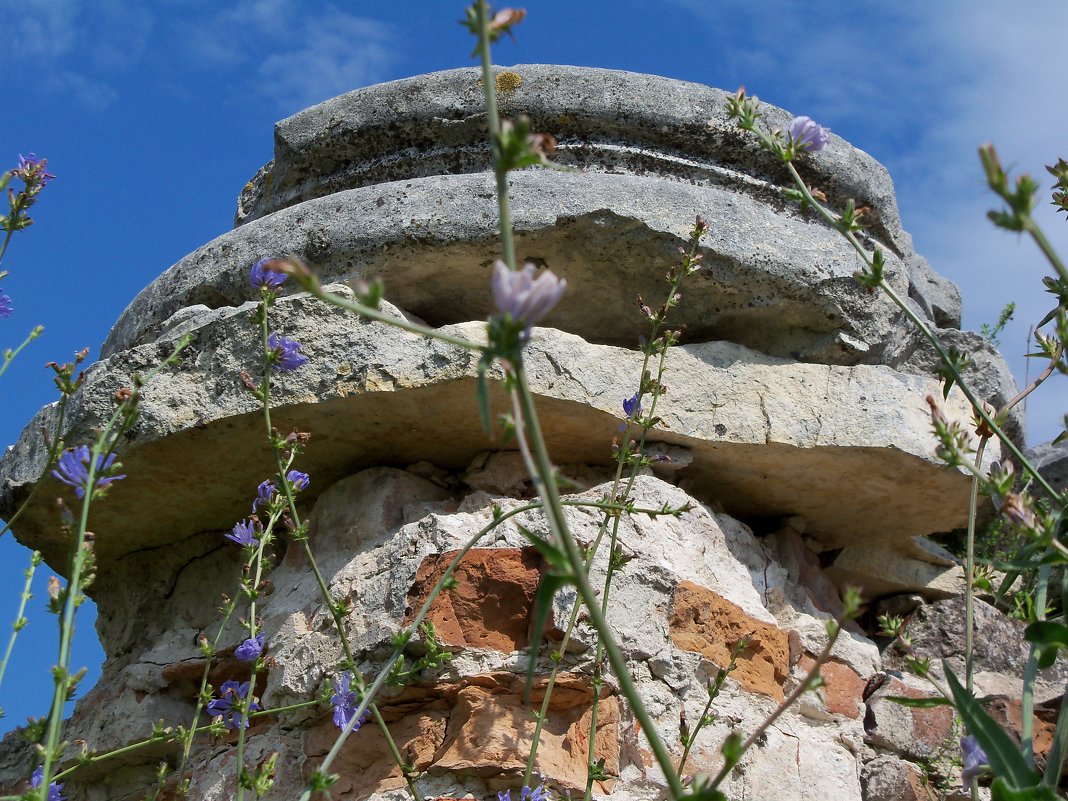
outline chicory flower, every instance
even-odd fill
[[[68,449],[58,458],[57,469],[52,471],[52,475],[61,482],[74,488],[76,496],[82,500],[88,489],[91,454],[88,446],[83,445],[75,448]],[[95,484],[97,488],[105,487],[115,481],[125,479],[126,475],[105,475],[116,459],[115,453],[105,457],[101,454],[97,456],[95,468]]]
[[[495,303],[500,313],[510,315],[513,321],[526,323],[527,330],[542,319],[560,300],[566,288],[566,280],[557,278],[551,271],[546,270],[535,279],[535,266],[529,262],[520,270],[512,271],[501,260],[495,261],[492,287]]]
[[[786,129],[790,144],[799,152],[815,152],[821,150],[829,141],[830,129],[823,127],[807,116],[798,116],[791,120]]]

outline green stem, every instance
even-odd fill
[[[23,590],[20,596],[20,602],[15,621],[12,626],[12,631],[3,658],[0,662],[0,684],[2,684],[3,678],[13,650],[17,635],[28,622],[24,616],[26,605],[32,597],[32,581],[37,567],[41,562],[41,553],[33,550],[29,567],[24,571],[25,581]]]
[[[14,350],[8,350],[4,352],[2,362],[0,365],[0,376],[1,378],[10,364],[29,343],[36,339],[44,332],[44,326],[36,326],[30,333],[24,341]]]
[[[52,781],[57,781],[69,777],[82,768],[139,750],[153,744],[174,742],[182,739],[183,735],[176,732],[162,736],[153,736],[101,754],[89,754],[79,758],[76,764],[57,773],[52,777]],[[249,716],[250,719],[270,715],[277,715],[284,712],[297,710],[319,705],[319,699],[308,701],[298,702],[284,706],[252,712]],[[215,728],[215,724],[207,724],[198,727],[194,725],[187,734],[192,735],[211,732]]]
[[[543,502],[550,528],[558,544],[563,547],[576,587],[591,620],[603,641],[608,658],[623,694],[631,705],[632,711],[644,731],[674,797],[681,797],[684,789],[674,771],[670,755],[656,731],[654,722],[641,700],[638,690],[628,672],[626,660],[612,636],[610,628],[600,609],[597,598],[585,574],[583,559],[566,523],[552,467],[540,428],[532,395],[520,364],[516,366],[513,392],[517,391],[538,471],[532,477]]]
[[[1024,226],[1051,265],[1058,274],[1062,282],[1068,285],[1068,269],[1058,255],[1033,217],[1029,213],[1023,215]]]
[[[398,643],[391,655],[378,673],[373,683],[366,691],[349,724],[343,729],[318,769],[319,774],[326,775],[354,727],[355,723],[369,706],[370,702],[381,688],[396,662],[400,658],[407,643],[416,632],[429,612],[430,608],[465,556],[480,540],[506,520],[524,512],[540,508],[541,503],[530,503],[501,514],[471,537],[454,557],[425,600],[419,611],[400,637],[396,638]],[[309,801],[313,792],[310,788],[306,788],[300,797],[300,801]]]
[[[445,342],[469,350],[481,352],[485,346],[463,338],[450,335],[385,313],[377,309],[326,291],[322,287],[313,276],[296,275],[297,280],[301,282],[302,287],[313,296],[330,304],[376,321],[381,322],[408,332]]]
[[[882,280],[879,285],[917,328],[936,351],[977,414],[1015,459],[1049,495],[1057,504],[1063,504],[1063,499],[995,422],[960,374],[939,340],[927,325],[886,281]],[[786,166],[806,200],[824,220],[841,232],[870,269],[873,265],[871,256],[851,231],[841,231],[839,218],[818,202],[811,194],[807,186],[792,163],[786,162]],[[763,141],[764,136],[758,132]]]
[[[294,529],[299,531],[302,526],[292,490],[282,458],[281,448],[274,433],[270,413],[270,394],[271,362],[265,356],[270,352],[269,337],[268,302],[265,298],[262,311],[261,344],[265,355],[262,394],[265,425],[278,473],[279,483],[285,496]],[[359,689],[364,690],[364,679],[357,670],[355,661],[338,606],[330,596],[328,586],[319,568],[306,535],[302,534],[299,539],[320,591],[321,595],[335,625],[347,664],[352,671]],[[391,752],[415,801],[422,801],[422,797],[415,785],[392,736],[374,703],[370,707]],[[396,324],[404,322],[382,314],[385,322]],[[240,782],[238,800],[241,801]],[[239,747],[243,730],[239,735]],[[253,693],[250,686],[249,697]],[[244,767],[239,763],[239,771]]]
[[[974,623],[974,572],[976,521],[980,477],[973,475],[971,483],[968,512],[969,510],[966,547],[966,587],[965,600],[966,604],[965,637],[966,689],[971,692],[973,687]],[[976,453],[976,463],[981,464],[989,437],[981,436]]]
[[[675,305],[681,283],[696,255],[701,234],[696,234],[691,240],[688,257],[681,270],[671,277],[663,314],[659,313],[653,318],[649,343],[643,350],[643,359],[639,374],[638,404],[643,398],[644,377],[662,330],[667,309]],[[529,787],[542,730],[546,721],[551,696],[560,668],[560,661],[554,661],[536,723],[523,781]],[[619,489],[624,468],[630,455],[628,440],[617,451],[615,472],[608,497],[613,500],[620,496],[628,498],[638,475],[639,464],[634,462],[625,488],[621,493]],[[614,549],[618,530],[620,509],[606,511],[585,562],[585,571],[587,576],[610,522],[613,528],[611,541]],[[575,604],[557,652],[562,655],[566,650],[578,620],[581,604]],[[657,387],[665,373],[666,341],[661,346],[657,380]],[[588,765],[594,765],[595,727],[592,723],[588,752]],[[643,426],[635,453],[643,453],[650,426]],[[659,392],[653,394],[647,419],[654,417]],[[595,722],[599,696],[595,692],[592,704],[591,720]],[[598,639],[595,666],[600,665],[602,656],[601,645]],[[610,555],[609,571],[605,583],[605,594],[607,594],[612,572]],[[586,797],[592,792],[592,774],[588,774]],[[627,419],[628,433],[631,420]],[[567,500],[563,505],[571,505]]]
[[[0,263],[2,261],[14,232],[15,228],[8,228],[4,237],[2,245],[0,245]]]
[[[245,781],[244,752],[246,729],[256,684],[259,656],[252,663],[249,681],[249,688],[243,700],[236,747],[235,760],[238,767],[237,801],[243,801]],[[280,511],[272,515],[267,528],[263,531],[254,556],[255,570],[250,592],[248,633],[250,638],[256,637],[256,599],[262,579],[263,555],[265,549],[272,537],[273,529],[281,514]]]
[[[183,338],[167,360],[151,371],[143,381],[135,381],[133,391],[128,399],[122,402],[108,420],[99,434],[91,450],[78,525],[73,542],[68,583],[60,617],[60,638],[57,664],[53,669],[55,688],[49,713],[43,747],[42,786],[47,787],[60,754],[60,735],[63,718],[63,709],[69,690],[69,668],[76,610],[84,598],[82,591],[82,574],[86,558],[86,536],[89,512],[92,501],[99,491],[97,487],[97,469],[114,450],[120,437],[136,421],[133,412],[140,397],[141,388],[166,367],[175,362],[179,354],[189,343],[189,338]]]
[[[184,773],[190,756],[193,739],[198,729],[196,724],[205,706],[204,698],[207,693],[212,659],[216,652],[226,626],[236,607],[234,601],[228,601],[224,607],[225,611],[214,640],[212,644],[210,653],[206,655],[204,667],[191,726],[186,732],[183,741],[183,751],[178,770],[178,787],[181,788],[184,781]]]
[[[820,668],[829,659],[842,628],[849,618],[848,614],[836,621],[835,630],[829,637],[827,643],[816,659],[805,678],[780,704],[743,743],[738,754],[738,761],[732,762],[726,761],[710,785],[712,790],[718,788],[740,761],[741,757],[749,750],[786,710],[790,708],[809,688],[814,679],[819,675]]]
[[[1023,678],[1021,701],[1021,731],[1020,735],[1023,755],[1030,767],[1034,768],[1034,758],[1032,737],[1033,728],[1034,689],[1038,671],[1037,658],[1038,654],[1036,645],[1031,643]],[[1049,564],[1044,564],[1039,568],[1035,596],[1035,616],[1037,621],[1043,621],[1046,617],[1047,594],[1051,568]]]
[[[507,182],[507,171],[501,169],[500,136],[500,123],[496,99],[496,85],[491,66],[491,51],[489,37],[489,12],[486,0],[477,0],[476,7],[479,40],[478,49],[480,58],[489,134],[496,184],[499,213],[500,238],[504,263],[512,270],[516,270],[516,259]]]

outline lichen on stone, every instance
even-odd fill
[[[505,71],[497,74],[495,78],[496,92],[510,97],[518,90],[522,83],[522,78],[518,73],[511,71]]]

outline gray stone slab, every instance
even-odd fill
[[[898,363],[916,344],[912,326],[883,295],[869,295],[852,278],[860,260],[841,236],[819,222],[718,187],[696,186],[631,175],[587,175],[524,171],[511,180],[518,256],[547,266],[570,283],[567,295],[545,323],[593,342],[633,346],[646,326],[636,299],[639,294],[655,305],[666,293],[665,273],[676,261],[697,212],[709,219],[703,269],[686,282],[673,324],[685,326],[684,341],[727,339],[770,354],[826,363]],[[104,346],[103,356],[153,340],[184,307],[200,304],[216,309],[253,299],[246,272],[263,255],[293,253],[307,260],[325,282],[383,278],[390,301],[436,326],[487,317],[492,309],[488,290],[492,262],[499,254],[493,178],[482,174],[434,177],[350,190],[288,208],[224,235],[186,257],[142,291],[121,316]],[[887,270],[891,284],[904,294],[909,286],[907,267],[891,256]]]
[[[721,503],[732,515],[804,516],[808,534],[830,547],[859,542],[892,542],[961,526],[965,519],[968,478],[937,464],[924,396],[937,390],[933,381],[880,366],[834,367],[769,357],[728,342],[681,346],[669,356],[668,390],[656,412],[665,420],[652,439],[689,448],[694,460],[676,475],[698,494]],[[314,436],[299,466],[313,476],[309,499],[335,479],[363,467],[428,461],[461,473],[477,453],[503,447],[480,430],[474,395],[475,355],[377,323],[369,323],[301,295],[278,302],[271,325],[300,340],[311,360],[303,369],[279,376],[273,422],[277,429],[311,431]],[[129,478],[114,485],[110,497],[94,506],[90,522],[102,571],[121,554],[162,546],[204,530],[226,530],[247,513],[257,485],[272,474],[259,406],[241,385],[239,370],[257,367],[252,303],[225,313],[208,311],[179,367],[147,385],[140,419],[119,454]],[[538,328],[525,358],[551,453],[559,463],[605,463],[642,361],[640,352],[584,342],[579,336]],[[111,409],[114,390],[168,353],[167,342],[132,348],[93,366],[69,413],[71,444],[83,442]],[[52,405],[42,410],[0,462],[0,514],[8,514],[38,479],[45,457],[38,433],[56,411]],[[67,544],[56,525],[54,499],[60,486],[50,477],[21,522],[17,535],[59,565]],[[470,339],[483,335],[483,322],[448,327]],[[965,414],[960,396],[953,395],[947,413]],[[495,389],[494,411],[504,413],[508,403]]]

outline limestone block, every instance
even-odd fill
[[[1029,646],[1023,638],[1025,623],[1010,618],[978,598],[975,603],[974,678],[977,695],[1004,695],[1020,698],[1021,683]],[[907,619],[905,633],[910,638],[915,656],[931,658],[933,676],[941,681],[943,659],[959,678],[964,675],[964,635],[965,613],[963,598],[953,598],[924,605],[916,609]],[[1035,697],[1038,702],[1061,696],[1068,676],[1068,666],[1060,660],[1050,668],[1040,672],[1036,681]],[[903,668],[902,659],[892,648],[882,655],[888,668]]]
[[[808,694],[801,701],[801,712],[805,715],[805,706],[810,705],[830,715],[841,715],[854,720],[860,719],[865,711],[864,694],[867,683],[854,669],[845,662],[833,657],[821,666],[820,675],[823,680],[823,686],[816,691]],[[812,656],[805,654],[798,661],[795,671],[795,677],[800,683],[816,663]],[[809,716],[820,717],[809,711]]]
[[[743,638],[748,643],[738,656],[735,671],[730,675],[748,690],[769,695],[781,701],[783,697],[782,685],[789,673],[790,658],[787,634],[777,627],[752,618],[714,592],[691,582],[685,581],[679,584],[673,596],[671,617],[669,622],[672,641],[677,648],[697,652],[721,668],[728,667],[732,651]]]
[[[871,295],[854,280],[859,258],[838,232],[780,206],[724,187],[665,181],[653,175],[569,174],[523,170],[509,179],[518,258],[546,266],[568,281],[568,291],[544,323],[596,343],[634,347],[646,325],[635,296],[651,301],[664,297],[666,272],[675,262],[698,212],[713,223],[702,244],[703,269],[684,283],[681,303],[672,313],[672,325],[685,327],[684,341],[728,340],[774,355],[831,364],[901,364],[918,341],[913,326],[884,295]],[[292,253],[306,259],[325,283],[383,279],[389,301],[435,326],[486,318],[492,309],[489,287],[492,262],[497,256],[497,212],[492,174],[436,176],[352,189],[287,208],[218,237],[179,261],[138,294],[115,324],[101,351],[105,358],[136,345],[157,341],[168,321],[184,307],[202,304],[220,312],[256,297],[248,281],[249,266],[263,255]],[[904,296],[909,288],[908,266],[888,249],[886,279]]]
[[[917,557],[918,548],[909,549],[911,553],[902,552],[906,549],[875,545],[845,547],[826,570],[826,575],[840,587],[853,586],[861,590],[864,598],[869,599],[884,595],[915,592],[927,599],[936,600],[955,597],[964,594],[966,583],[963,567],[951,561],[948,565],[944,561]]]
[[[1032,723],[1032,743],[1036,769],[1041,772],[1045,770],[1056,729],[1057,718],[1062,698],[1051,699],[1047,703],[1038,705],[1034,711]],[[1023,716],[1021,700],[1000,695],[993,695],[981,699],[985,709],[998,724],[1009,733],[1016,745],[1020,747]]]
[[[530,646],[531,614],[541,575],[540,567],[541,559],[533,547],[521,549],[498,548],[470,550],[453,573],[457,583],[456,589],[440,593],[431,606],[426,619],[434,624],[437,637],[443,644],[471,648],[489,648],[508,653]],[[430,593],[459,551],[446,551],[439,555],[427,557],[420,566],[409,594],[406,623],[421,609]]]
[[[1045,443],[1036,447],[1025,453],[1055,490],[1063,493],[1068,487],[1068,439],[1055,445],[1051,443]]]
[[[529,115],[536,129],[554,134],[559,159],[590,172],[652,173],[677,181],[718,184],[767,196],[776,185],[785,185],[787,174],[726,116],[727,92],[698,84],[620,71],[551,65],[518,65],[506,69],[513,81],[498,97],[503,115]],[[485,171],[489,168],[480,72],[475,69],[458,69],[429,74],[354,91],[313,107],[280,122],[275,131],[275,159],[249,183],[239,202],[237,221],[241,223],[307,199],[354,187],[449,173]],[[803,160],[801,170],[838,204],[854,197],[859,205],[870,207],[871,226],[902,251],[912,246],[902,234],[891,182],[885,170],[867,154],[834,137],[817,159]],[[769,125],[784,125],[792,115],[766,104],[761,108]]]
[[[885,699],[888,695],[916,698],[942,697],[926,683],[910,675],[885,674],[880,683],[876,681],[874,688],[869,687],[865,725],[868,742],[878,748],[886,749],[913,761],[928,759],[948,748],[952,750],[955,744],[954,712],[948,705],[928,708],[906,707]]]
[[[668,392],[657,409],[664,421],[650,438],[691,449],[692,463],[675,474],[700,496],[720,501],[734,516],[804,516],[808,534],[831,548],[858,542],[891,542],[957,527],[964,523],[968,482],[961,472],[944,470],[934,459],[925,395],[938,391],[933,381],[880,366],[835,367],[770,357],[724,341],[680,346],[669,358]],[[474,400],[475,359],[470,353],[381,324],[362,321],[301,295],[278,302],[273,318],[278,329],[301,340],[312,361],[304,368],[278,377],[274,425],[313,433],[300,467],[312,476],[308,499],[335,480],[363,466],[428,460],[456,471],[496,444],[482,433]],[[146,390],[139,421],[125,441],[120,455],[128,478],[113,485],[108,499],[94,506],[92,518],[101,577],[123,554],[166,546],[196,531],[227,530],[247,513],[257,485],[272,473],[259,411],[240,381],[239,371],[256,363],[249,304],[205,321],[177,370],[158,377]],[[630,381],[639,372],[640,354],[550,329],[538,329],[525,357],[550,451],[558,462],[606,464]],[[83,442],[110,411],[115,388],[128,383],[130,374],[159,362],[168,346],[144,344],[94,365],[68,410],[71,443]],[[40,476],[46,455],[38,431],[50,425],[55,407],[43,408],[0,462],[0,511],[13,510]],[[66,543],[56,526],[52,499],[61,488],[50,475],[36,501],[27,508],[17,536],[61,565]],[[447,329],[470,339],[482,336],[482,323],[464,323]],[[952,394],[946,413],[965,416],[961,396]],[[503,393],[494,390],[493,408],[504,408]]]
[[[962,375],[978,397],[997,409],[1014,398],[1017,393],[1016,382],[1002,354],[987,340],[978,333],[947,328],[941,328],[934,331],[945,348],[955,348],[971,358]],[[941,361],[932,347],[924,341],[920,343],[914,352],[901,366],[903,370],[929,374],[940,365]],[[1025,422],[1022,410],[1018,404],[1010,413],[1003,429],[1020,448],[1025,440]]]
[[[926,785],[919,767],[912,763],[890,755],[883,755],[867,763],[864,767],[861,779],[865,801],[932,801],[936,796]]]

